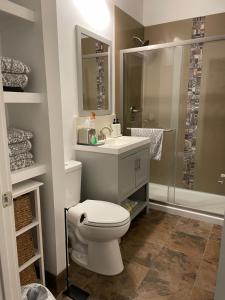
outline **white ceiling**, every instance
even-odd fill
[[[115,5],[119,7],[134,18],[145,26],[147,26],[169,22],[201,16],[225,12],[225,0],[114,0]]]

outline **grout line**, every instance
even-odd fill
[[[192,296],[194,287],[196,286],[197,279],[200,273],[201,266],[204,260],[204,258],[206,251],[209,241],[209,237],[210,237],[213,229],[213,225],[212,228],[211,228],[209,236],[207,240],[207,242],[203,253],[202,258],[199,265],[198,269],[196,273],[196,278],[191,291],[191,298]]]

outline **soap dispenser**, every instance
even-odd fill
[[[114,119],[113,122],[112,126],[111,124],[112,133],[112,137],[115,138],[118,136],[118,132],[117,128],[116,119]]]

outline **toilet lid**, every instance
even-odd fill
[[[125,224],[130,221],[130,213],[125,209],[119,205],[110,202],[95,200],[87,200],[81,203],[87,215],[88,222],[84,224],[91,226],[108,227],[106,226],[114,227],[121,226]]]

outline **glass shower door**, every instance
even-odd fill
[[[124,54],[124,77],[123,106],[124,134],[130,134],[129,128],[133,127],[154,128],[162,128],[166,129],[164,133],[163,142],[163,148],[161,160],[151,160],[150,167],[150,198],[161,201],[166,201],[174,202],[175,172],[175,161],[176,123],[173,117],[174,111],[179,103],[178,99],[174,99],[174,92],[178,83],[174,81],[174,70],[176,58],[174,48],[172,48],[161,49]]]
[[[202,51],[199,64],[196,62],[198,53],[194,52],[192,45],[187,46],[183,46],[183,51],[182,70],[180,94],[179,127],[177,144],[176,191],[176,204],[207,212],[223,215],[225,207],[225,140],[225,40],[206,42],[201,45]],[[187,118],[188,109],[192,111],[192,118]],[[196,97],[197,101],[188,102],[188,97],[192,98]],[[192,56],[194,55],[195,66],[191,66]],[[199,76],[192,76],[196,69]],[[193,130],[193,123],[196,125]],[[187,162],[189,166],[187,169]]]

